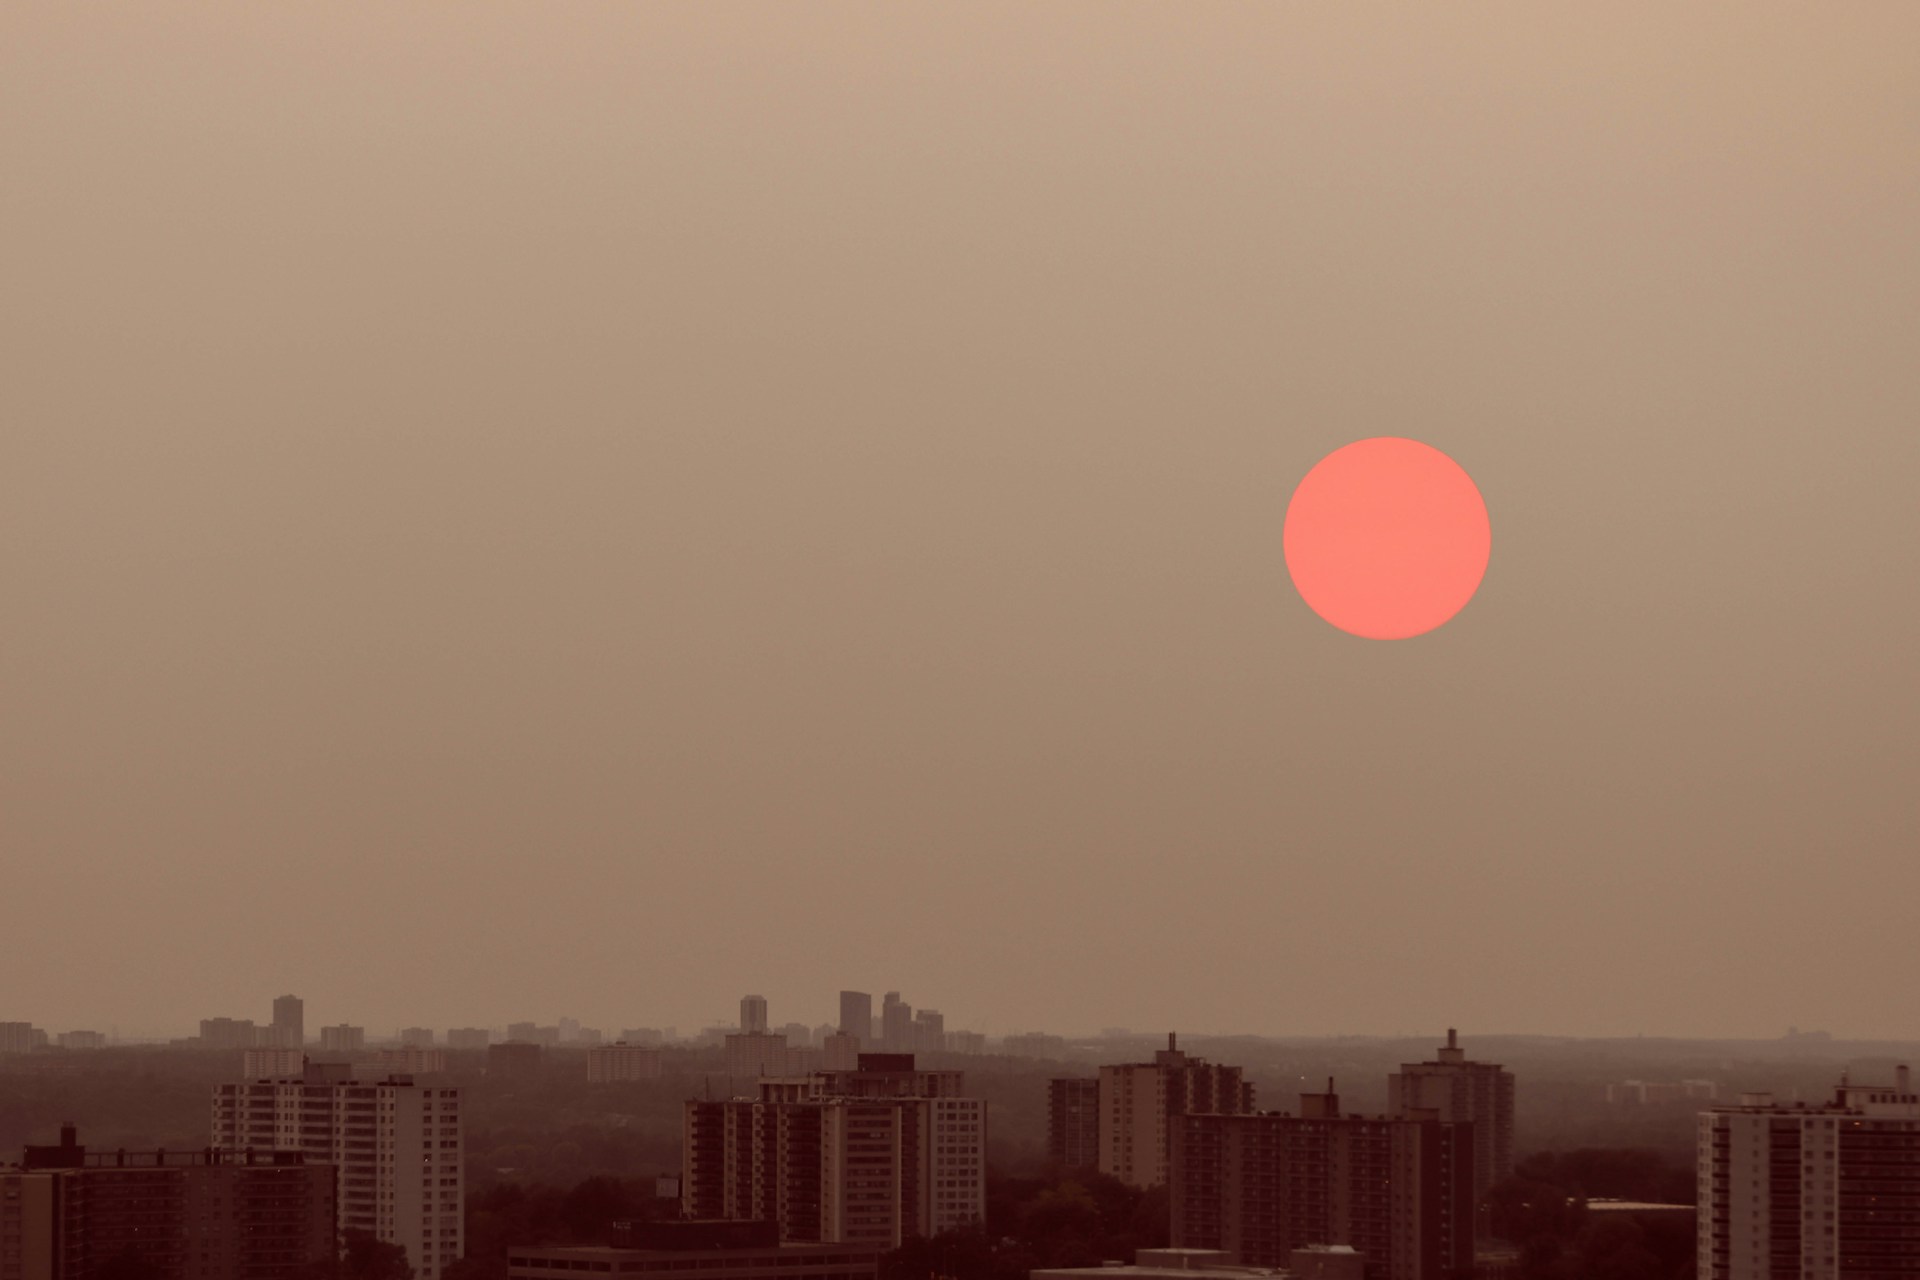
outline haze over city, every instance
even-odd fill
[[[1913,346],[1920,215],[1920,10],[1904,6],[1562,7],[806,6],[269,7],[12,4],[0,12],[1,342],[9,357],[0,388],[0,851],[6,871],[0,1017],[171,1036],[297,990],[317,1025],[706,1024],[753,990],[785,1021],[831,1022],[839,989],[898,989],[983,1032],[1173,1027],[1219,1033],[1777,1036],[1793,1025],[1864,1039],[1920,1039],[1911,1002],[1888,1002],[1914,938],[1920,538]],[[1407,641],[1361,641],[1316,618],[1287,581],[1280,529],[1292,488],[1330,450],[1379,434],[1426,440],[1470,472],[1491,513],[1493,557],[1476,597],[1443,628]]]

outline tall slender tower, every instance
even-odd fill
[[[765,998],[759,995],[745,995],[740,1002],[740,1028],[743,1033],[753,1034],[768,1032],[768,1004]]]
[[[856,1037],[860,1046],[870,1047],[873,1043],[873,1018],[871,993],[843,990],[840,994],[839,1005],[840,1013],[838,1030],[841,1034]]]

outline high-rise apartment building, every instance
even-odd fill
[[[1327,1093],[1301,1096],[1301,1114],[1188,1114],[1176,1118],[1170,1192],[1171,1241],[1175,1248],[1226,1249],[1241,1266],[1285,1267],[1294,1251],[1311,1245],[1350,1246],[1363,1256],[1365,1280],[1449,1280],[1467,1274],[1473,1263],[1472,1124],[1425,1119],[1343,1116],[1331,1087]]]
[[[756,1080],[764,1076],[779,1076],[787,1074],[789,1052],[784,1035],[763,1032],[743,1032],[725,1036],[725,1066],[728,1077],[737,1080]]]
[[[910,1051],[918,1053],[944,1052],[946,1047],[943,1015],[936,1010],[921,1008],[915,1012],[912,1030],[912,1044]]]
[[[213,1106],[214,1144],[231,1150],[294,1151],[334,1164],[338,1174],[339,1225],[343,1229],[358,1229],[405,1248],[417,1280],[433,1280],[462,1253],[464,1238],[464,1178],[461,1091],[454,1086],[422,1086],[407,1076],[353,1080],[344,1065],[309,1065],[301,1076],[265,1078],[215,1087]]]
[[[766,1033],[768,1029],[768,1004],[763,996],[750,994],[742,997],[740,1003],[739,1029],[744,1033]]]
[[[219,1017],[200,1020],[199,1047],[210,1049],[243,1049],[255,1047],[261,1042],[262,1038],[256,1025],[252,1020]]]
[[[1515,1083],[1513,1075],[1498,1064],[1470,1062],[1459,1045],[1456,1030],[1448,1028],[1446,1044],[1429,1063],[1403,1064],[1400,1072],[1389,1076],[1389,1115],[1404,1117],[1429,1111],[1439,1120],[1472,1122],[1476,1146],[1474,1200],[1480,1210],[1480,1234],[1486,1235],[1485,1199],[1489,1188],[1513,1175]]]
[[[854,1070],[857,1066],[861,1042],[857,1036],[841,1031],[834,1031],[821,1039],[821,1067],[825,1070]]]
[[[58,1048],[76,1050],[97,1049],[106,1047],[107,1037],[104,1033],[87,1030],[75,1030],[60,1033],[53,1039]]]
[[[1099,1079],[1095,1077],[1056,1078],[1049,1081],[1048,1129],[1048,1159],[1067,1167],[1092,1168],[1098,1165],[1099,1111]]]
[[[407,1027],[399,1032],[399,1041],[402,1047],[427,1049],[435,1046],[435,1033],[431,1028],[421,1027]]]
[[[1175,1037],[1169,1034],[1167,1049],[1156,1052],[1154,1062],[1101,1066],[1098,1083],[1097,1167],[1101,1172],[1137,1187],[1150,1187],[1167,1182],[1174,1116],[1198,1113],[1237,1114],[1253,1111],[1253,1088],[1239,1068],[1208,1063],[1179,1051]]]
[[[485,1028],[450,1028],[446,1035],[448,1049],[466,1051],[485,1050],[491,1042],[491,1032]]]
[[[346,1024],[339,1024],[320,1028],[320,1047],[323,1052],[344,1053],[358,1053],[365,1048],[365,1032],[363,1027]]]
[[[241,1153],[217,1150],[88,1152],[68,1125],[58,1146],[28,1147],[20,1166],[0,1168],[0,1280],[89,1280],[111,1266],[167,1280],[290,1280],[334,1255],[336,1175],[330,1165],[307,1162],[300,1152]]]
[[[304,1001],[295,995],[284,995],[273,1000],[270,1039],[273,1047],[298,1049],[304,1045]]]
[[[839,998],[839,1033],[856,1037],[862,1047],[871,1047],[873,1043],[873,1025],[872,998],[869,992],[841,991]]]
[[[1698,1118],[1698,1247],[1696,1274],[1702,1280],[1912,1280],[1920,1275],[1920,1096],[1913,1092],[1908,1067],[1900,1066],[1893,1084],[1862,1086],[1843,1081],[1829,1103],[1780,1105],[1768,1094],[1744,1094],[1738,1104],[1705,1111]]]
[[[818,1072],[806,1080],[763,1081],[760,1098],[686,1103],[682,1208],[689,1218],[775,1221],[783,1242],[859,1244],[891,1249],[912,1236],[931,1235],[984,1218],[985,1103],[959,1095],[959,1073],[914,1071],[910,1057],[864,1054],[857,1072]]]
[[[47,1033],[27,1021],[0,1022],[0,1054],[25,1054],[47,1046],[48,1040]]]
[[[249,1079],[273,1076],[296,1076],[302,1074],[307,1060],[304,1051],[298,1048],[263,1047],[244,1050],[242,1057],[242,1076]]]
[[[587,1049],[587,1079],[589,1083],[607,1083],[660,1077],[662,1073],[661,1049],[618,1042],[612,1045],[595,1047]]]

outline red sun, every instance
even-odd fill
[[[1395,436],[1358,440],[1327,455],[1301,481],[1290,500],[1283,531],[1284,556],[1294,584],[1308,605],[1334,627],[1370,639],[1401,639],[1420,635],[1443,625],[1469,602],[1484,576],[1490,553],[1490,522],[1483,498],[1469,475],[1446,454],[1424,443]]]

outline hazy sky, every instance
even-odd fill
[[[0,1019],[163,1030],[304,993],[310,1022],[705,1024],[762,991],[776,1021],[829,1019],[840,987],[892,989],[976,1028],[1777,1034],[1788,1025],[1920,1037],[1908,990],[1920,916],[1920,415],[1920,7],[1903,4],[1685,6],[6,4],[0,32]],[[1362,642],[1319,621],[1289,585],[1279,539],[1291,487],[1328,450],[1380,433],[1425,439],[1471,471],[1492,511],[1494,556],[1479,597],[1445,629],[1412,642]]]

